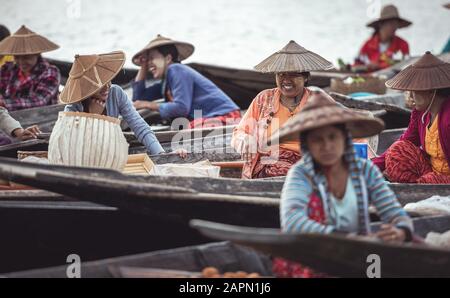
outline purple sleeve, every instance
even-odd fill
[[[141,100],[145,100],[150,101],[162,98],[162,82],[156,83],[148,87],[145,87],[145,80],[141,80],[139,81],[133,81],[131,84],[133,91],[132,101]]]
[[[170,102],[161,104],[159,109],[162,119],[168,119],[180,117],[188,117],[191,109],[193,99],[194,85],[194,79],[191,74],[181,67],[174,65],[169,69],[168,74],[168,81],[173,98],[173,102]]]

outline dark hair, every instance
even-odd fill
[[[7,37],[10,36],[10,32],[8,28],[5,26],[0,24],[0,41],[1,41]]]
[[[445,88],[443,89],[437,89],[436,94],[437,95],[443,97],[450,97],[450,88]]]
[[[310,72],[302,72],[302,74],[305,80],[304,87],[308,87],[309,86],[310,76],[311,78]]]
[[[304,77],[305,81],[304,86],[305,87],[309,86],[309,82],[310,78],[311,77],[310,72],[301,72],[300,74]]]
[[[160,53],[165,57],[166,57],[170,54],[172,58],[172,62],[175,63],[180,63],[179,57],[179,53],[175,45],[163,45],[165,46],[158,47],[156,50]]]

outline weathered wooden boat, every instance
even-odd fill
[[[377,71],[373,73],[373,75],[378,76],[380,76],[388,78],[388,79],[393,77],[402,70],[419,60],[421,56],[417,56],[415,57],[411,57],[388,68]],[[448,63],[450,63],[450,55],[449,53],[445,53],[443,54],[437,55],[437,57]]]
[[[275,77],[271,74],[262,74],[252,70],[231,68],[198,63],[188,63],[187,65],[196,70],[212,81],[236,102],[242,109],[246,109],[258,93],[265,89],[275,88]],[[336,77],[343,78],[349,74],[336,71],[311,72],[310,84],[314,86],[323,87],[329,86],[331,78]],[[120,85],[125,88],[129,86],[130,82],[135,79],[138,69],[136,68],[125,68],[114,78],[113,83]],[[62,83],[64,85],[69,73],[72,63],[52,59],[48,59],[48,61],[59,68],[62,76]]]
[[[181,269],[187,271],[198,272],[206,267],[211,266],[215,267],[222,272],[242,270],[248,272],[257,272],[263,276],[271,276],[271,261],[269,257],[246,248],[234,245],[228,242],[218,242],[186,247],[151,252],[147,253],[87,262],[82,261],[81,268],[81,278],[99,278],[118,277],[123,276],[123,268],[150,267],[164,269]],[[67,266],[60,266],[58,267],[48,268],[2,274],[3,277],[16,278],[62,278],[67,277],[66,272]]]
[[[386,129],[404,128],[408,126],[411,114],[411,110],[403,107],[391,104],[371,101],[368,101],[363,98],[354,99],[348,96],[332,92],[330,94],[336,101],[341,103],[347,107],[370,111],[385,110],[386,114],[379,116],[386,123]]]
[[[169,179],[159,176],[127,176],[115,171],[109,170],[82,168],[26,163],[4,158],[0,158],[0,178],[33,187],[47,190],[82,200],[113,207],[150,216],[165,214],[179,217],[188,220],[194,218],[221,220],[227,223],[236,223],[269,227],[278,226],[279,202],[280,193],[283,186],[283,180],[250,180],[215,178],[176,177],[176,179]],[[402,205],[422,200],[435,195],[450,195],[450,185],[390,184]]]
[[[435,248],[424,244],[391,244],[360,237],[351,238],[341,235],[301,234],[283,234],[277,229],[252,228],[227,225],[211,222],[195,220],[190,224],[204,235],[219,240],[227,240],[250,247],[267,254],[283,257],[293,261],[297,261],[318,271],[340,277],[367,277],[368,268],[372,261],[367,258],[374,255],[379,259],[381,277],[450,277],[450,249]],[[428,231],[444,232],[450,229],[450,216],[441,217],[421,218],[415,220],[415,226],[420,227],[418,230],[424,237]],[[432,225],[432,229],[421,229],[419,222],[425,222],[424,225],[428,227]]]
[[[217,242],[205,244],[151,252],[140,254],[85,262],[82,257],[81,270],[81,277],[89,278],[108,277],[174,277],[184,273],[197,273],[207,267],[216,267],[221,273],[241,271],[258,273],[262,276],[272,276],[272,259],[271,255],[228,242]],[[67,265],[16,272],[9,272],[1,275],[5,277],[16,278],[61,278],[66,277]],[[416,231],[420,235],[424,236],[430,231],[442,232],[445,227],[449,227],[450,217],[440,216],[442,217],[425,217],[414,220]],[[317,253],[314,258],[324,257],[322,253]],[[252,236],[247,241],[254,241],[256,235]],[[340,252],[340,250],[335,250],[332,255]],[[380,223],[373,223],[374,228]],[[360,266],[367,266],[366,261]],[[348,269],[349,265],[345,265],[344,270]],[[358,248],[351,246],[352,251]],[[224,237],[222,232],[219,237]],[[324,242],[320,245],[328,245]],[[326,261],[329,256],[325,256]]]

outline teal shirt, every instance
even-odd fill
[[[449,38],[446,45],[443,50],[442,53],[449,53],[450,51],[450,38]]]

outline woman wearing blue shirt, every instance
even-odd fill
[[[144,144],[149,154],[157,154],[165,152],[164,151],[151,128],[138,113],[129,99],[120,86],[111,84],[111,80],[115,77],[122,68],[125,60],[125,54],[121,52],[106,53],[108,54],[75,56],[75,60],[71,69],[68,80],[60,96],[61,102],[68,104],[64,111],[83,112],[100,114],[118,118],[120,116],[125,120],[139,141]]]
[[[212,82],[190,67],[179,62],[187,58],[194,52],[194,47],[190,44],[169,39],[159,35],[133,57],[133,63],[141,67],[133,84],[133,96],[134,106],[138,109],[144,108],[160,112],[162,119],[188,118],[190,128],[229,125],[238,123],[240,119],[240,111],[238,106],[221,90]],[[148,70],[152,73],[154,79],[158,79],[162,81],[149,87],[144,86]],[[165,98],[165,103],[156,103],[150,101],[159,98]]]

